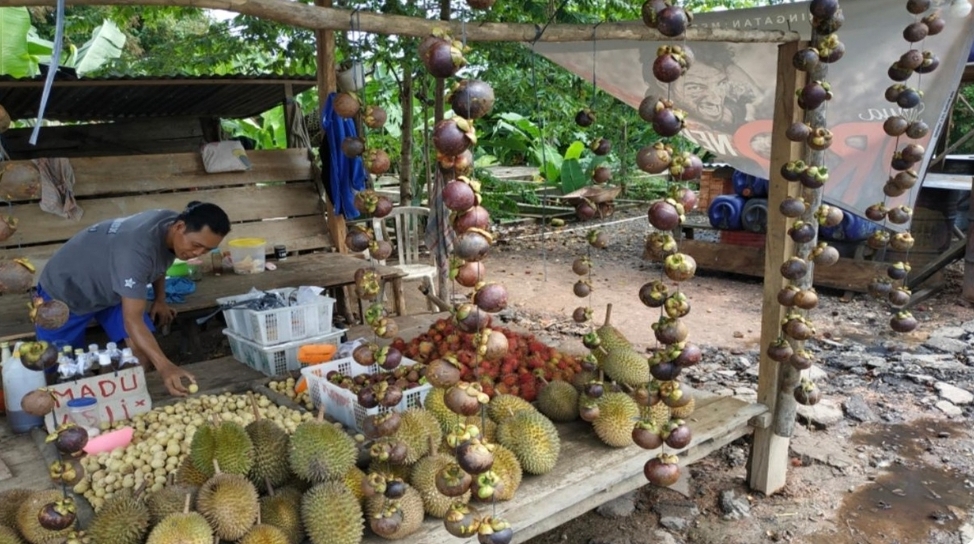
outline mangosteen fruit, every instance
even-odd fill
[[[686,368],[691,367],[697,364],[701,361],[703,356],[701,348],[695,344],[685,342],[682,348],[675,352],[675,355],[672,360],[676,364],[682,368]]]
[[[825,63],[835,63],[843,58],[845,51],[845,46],[843,42],[839,41],[836,34],[828,34],[824,39],[820,39],[814,46],[819,53],[819,61]]]
[[[677,250],[677,245],[675,240],[669,232],[654,231],[647,236],[644,251],[644,256],[657,261],[662,261],[668,256],[674,254]]]
[[[21,400],[21,407],[23,411],[32,416],[42,417],[52,412],[56,404],[53,395],[49,390],[43,389],[39,389],[28,392]]]
[[[658,361],[650,365],[650,372],[653,378],[660,381],[668,381],[676,379],[680,374],[682,369],[672,361]]]
[[[904,205],[900,205],[889,210],[887,217],[890,222],[894,224],[904,224],[909,222],[912,217],[913,209]]]
[[[590,246],[597,249],[605,249],[608,244],[608,236],[603,230],[593,229],[586,234],[586,239]]]
[[[885,248],[890,243],[890,236],[888,232],[884,230],[876,230],[867,238],[866,242],[869,247],[877,250]]]
[[[897,63],[901,68],[908,70],[914,70],[922,64],[923,60],[923,53],[917,49],[911,49],[902,55]]]
[[[590,145],[590,149],[597,155],[602,156],[608,155],[611,150],[611,142],[605,138],[599,138],[592,141]]]
[[[491,317],[489,313],[485,312],[475,305],[468,303],[457,305],[455,316],[458,327],[464,332],[472,333],[477,332],[489,326],[491,321]]]
[[[881,202],[868,206],[864,213],[866,217],[872,221],[877,222],[883,221],[887,214],[888,210],[883,202]]]
[[[777,301],[783,306],[790,307],[795,305],[794,301],[795,297],[801,290],[799,287],[790,284],[780,289],[776,297]]]
[[[490,313],[495,313],[501,311],[506,308],[508,300],[508,294],[506,289],[501,283],[487,283],[476,291],[473,299],[475,304],[483,310]]]
[[[890,291],[888,298],[889,304],[895,308],[901,308],[909,304],[912,294],[910,290],[904,286],[899,286]]]
[[[375,344],[362,344],[354,349],[352,355],[354,361],[363,366],[371,366],[375,364],[375,355],[378,348]]]
[[[52,367],[57,363],[58,353],[54,346],[45,341],[23,342],[19,348],[21,364],[28,369],[34,371],[41,371],[46,370]]]
[[[636,158],[637,166],[645,172],[652,174],[659,174],[667,170],[670,166],[672,154],[672,148],[662,142],[658,142],[651,146],[646,146],[639,150]]]
[[[592,261],[586,256],[575,258],[572,264],[572,271],[577,275],[581,276],[585,276],[589,274],[591,270]]]
[[[383,538],[388,538],[395,535],[402,527],[403,513],[400,505],[396,502],[390,502],[388,506],[376,512],[368,517],[369,527],[375,534]],[[387,492],[386,497],[390,497]]]
[[[460,235],[455,245],[455,252],[456,256],[465,261],[479,261],[486,257],[492,241],[491,235],[485,231],[477,228],[472,228]]]
[[[664,442],[659,428],[653,420],[642,419],[635,424],[632,431],[632,438],[634,443],[640,447],[647,450],[654,450],[661,447]]]
[[[899,83],[895,83],[887,88],[884,94],[884,96],[887,101],[895,103],[906,88],[906,85]]]
[[[811,189],[816,189],[822,187],[829,180],[829,169],[825,166],[810,166],[800,173],[799,179],[800,183],[804,186]]]
[[[682,7],[678,6],[668,6],[657,13],[656,17],[657,21],[656,27],[659,32],[668,37],[676,37],[682,35],[692,20],[692,15]]]
[[[641,11],[641,16],[645,25],[651,28],[656,28],[658,19],[656,15],[661,11],[672,4],[669,0],[647,0],[642,4]]]
[[[666,317],[660,317],[660,319],[652,325],[657,340],[662,343],[667,345],[682,342],[687,338],[689,330],[685,323],[678,319]]]
[[[813,16],[812,25],[818,35],[828,35],[836,32],[841,28],[845,21],[843,12],[840,7],[833,16],[828,18],[822,19],[814,18]]]
[[[803,122],[796,122],[790,125],[786,131],[786,136],[790,141],[797,142],[803,142],[807,140],[812,131],[812,127]]]
[[[453,214],[451,225],[457,234],[462,234],[473,229],[484,231],[490,226],[490,216],[488,210],[481,206],[474,206],[463,212]]]
[[[841,223],[844,217],[844,213],[840,208],[823,204],[816,211],[815,215],[820,225],[827,227],[836,227]]]
[[[911,124],[906,119],[897,115],[888,117],[884,122],[883,127],[886,134],[891,137],[897,137],[903,135]]]
[[[882,299],[887,298],[893,287],[891,280],[889,278],[881,276],[875,276],[866,287],[868,292],[873,298]]]
[[[72,526],[76,520],[76,512],[74,501],[70,498],[66,498],[45,504],[38,513],[38,522],[40,526],[49,531],[62,531]]]
[[[390,478],[386,480],[386,488],[384,494],[386,498],[395,500],[404,497],[407,487],[405,482],[399,478]]]
[[[802,244],[810,242],[814,239],[817,233],[817,229],[815,225],[811,223],[799,220],[795,222],[791,228],[788,231],[789,236],[798,244]]]
[[[55,446],[60,453],[71,457],[81,454],[88,441],[89,437],[87,430],[82,427],[70,423],[60,427],[46,438],[46,442],[54,442]]]
[[[808,271],[808,263],[803,259],[796,256],[792,256],[783,263],[780,268],[780,272],[783,277],[790,280],[796,280],[800,279],[806,275]]]
[[[822,242],[816,248],[812,253],[813,257],[813,261],[816,265],[825,266],[831,266],[835,264],[839,261],[840,257],[839,251],[835,247]]]
[[[794,218],[799,217],[807,211],[807,204],[801,197],[787,197],[779,204],[779,210],[785,217]]]
[[[392,411],[371,416],[372,426],[375,436],[380,437],[389,436],[395,433],[398,429],[401,423],[401,417],[399,412],[393,411]]]
[[[809,6],[809,10],[812,16],[819,19],[825,19],[833,16],[839,10],[839,4],[838,0],[812,0]]]
[[[638,296],[641,302],[648,307],[653,308],[663,307],[669,295],[667,286],[660,280],[654,280],[645,284],[640,288]]]
[[[698,197],[696,191],[688,187],[674,187],[670,191],[669,196],[680,204],[686,212],[696,209],[698,201]]]
[[[887,74],[890,79],[897,82],[903,82],[908,80],[912,77],[914,70],[904,66],[898,61],[890,65]]]
[[[402,362],[403,357],[401,352],[397,348],[390,346],[383,346],[376,354],[376,361],[384,370],[395,370]],[[394,329],[392,334],[379,334],[378,336],[386,338],[394,337],[396,332],[398,332],[398,327],[393,320],[386,320],[390,329]],[[397,400],[393,405],[398,404]]]
[[[907,11],[912,14],[917,15],[921,14],[928,10],[931,6],[931,0],[907,0]]]
[[[807,47],[796,52],[792,59],[792,63],[795,68],[800,71],[809,71],[816,67],[820,62],[818,50],[812,47]]]
[[[604,165],[600,165],[593,170],[592,177],[593,183],[601,185],[611,180],[612,174],[611,169]]]
[[[477,195],[470,183],[463,181],[458,178],[447,183],[444,187],[441,193],[445,206],[452,211],[460,212],[464,212],[477,204]]]
[[[589,321],[592,317],[592,309],[588,307],[580,306],[574,310],[572,315],[573,319],[576,323],[584,323]]]
[[[465,503],[460,501],[455,501],[451,506],[444,519],[444,527],[450,535],[460,538],[469,538],[476,534],[479,522],[474,516]]]
[[[391,256],[393,248],[391,243],[386,240],[373,240],[369,242],[369,252],[371,257],[379,261],[383,261],[387,259]]]
[[[922,100],[923,92],[912,88],[907,88],[898,94],[896,101],[897,105],[904,109],[910,109],[918,106]]]
[[[435,387],[448,388],[457,384],[460,380],[461,374],[458,361],[444,358],[436,358],[428,364],[425,376],[428,382]]]
[[[821,398],[821,392],[814,383],[806,379],[802,379],[801,383],[795,387],[793,394],[797,402],[802,405],[810,406],[818,403]]]
[[[766,351],[767,356],[774,361],[781,363],[787,363],[795,352],[788,341],[782,337],[779,337],[769,345]]]
[[[361,108],[361,102],[359,98],[355,93],[349,92],[344,92],[336,95],[335,99],[333,101],[333,109],[338,115],[344,118],[353,118],[358,114]]]
[[[795,313],[790,313],[782,321],[782,332],[790,338],[799,341],[807,340],[813,336],[815,332],[810,322],[799,314]]]
[[[939,9],[923,17],[922,22],[926,27],[928,37],[929,36],[936,35],[942,32],[946,25],[945,21],[941,15],[940,10]]]
[[[462,263],[457,269],[455,279],[460,286],[472,288],[484,278],[486,272],[485,265],[479,261],[470,261]]]
[[[892,249],[902,252],[908,251],[913,247],[915,240],[909,232],[899,232],[892,236],[889,241],[889,244]]]
[[[650,483],[657,486],[664,487],[668,487],[674,484],[679,480],[680,474],[679,458],[675,455],[660,453],[658,457],[648,460],[644,466],[644,475]]]
[[[682,449],[688,446],[692,440],[692,433],[690,427],[681,419],[674,419],[669,421],[664,431],[666,436],[665,441],[666,445],[675,449]]]
[[[903,147],[903,148],[900,152],[902,158],[906,161],[914,163],[921,161],[925,153],[925,150],[923,146],[915,143],[910,143]]]
[[[465,416],[471,416],[480,413],[481,407],[480,399],[485,396],[479,384],[473,384],[461,382],[447,389],[444,398],[444,403],[452,412]]]
[[[382,389],[381,381],[379,385],[380,389],[377,393],[377,396],[380,406],[390,408],[397,406],[401,402],[403,395],[402,389],[397,385],[389,385],[383,389]]]
[[[907,42],[914,43],[924,40],[929,35],[929,27],[922,21],[918,21],[908,25],[903,32],[903,37]]]
[[[658,100],[655,104],[652,119],[653,130],[659,135],[663,137],[671,137],[677,135],[684,127],[686,113],[682,110],[675,107],[671,101],[667,100]]]
[[[794,305],[800,309],[811,310],[818,306],[818,297],[817,292],[812,288],[800,290],[794,297]]]
[[[662,46],[658,48],[656,59],[653,64],[652,69],[655,78],[662,83],[671,83],[675,81],[685,73],[686,69],[676,57],[672,54],[669,46]]]
[[[461,68],[465,66],[467,62],[463,55],[463,50],[456,45],[463,45],[458,42],[452,42],[445,40],[435,42],[426,50],[424,55],[421,55],[421,60],[430,74],[437,78],[444,78],[453,76]]]
[[[638,112],[641,119],[648,123],[652,123],[656,110],[656,106],[663,99],[658,96],[650,94],[643,98],[639,105]]]
[[[495,516],[489,516],[481,519],[477,529],[478,544],[509,544],[513,539],[514,533],[510,523],[503,519]]]
[[[918,181],[918,175],[913,169],[908,169],[897,172],[888,182],[900,189],[907,190],[913,187]]]
[[[21,293],[25,292],[31,288],[34,282],[33,275],[36,269],[27,259],[0,259],[0,295],[14,293]]]
[[[576,204],[575,211],[577,218],[582,221],[587,221],[595,218],[598,214],[598,207],[587,198],[583,198]]]
[[[381,175],[387,172],[391,166],[391,161],[387,153],[380,149],[367,149],[363,156],[363,164],[368,172],[374,175]]]
[[[669,296],[664,303],[664,311],[668,317],[676,319],[687,315],[690,311],[690,303],[688,298],[682,291],[677,291]]]
[[[457,156],[446,156],[437,150],[437,162],[444,170],[451,170],[455,176],[470,176],[473,172],[474,162],[473,153],[468,149]]]
[[[385,110],[379,106],[371,105],[366,107],[363,121],[365,125],[372,129],[379,129],[383,127],[387,120],[387,114]]]
[[[788,181],[799,181],[803,172],[808,168],[804,161],[797,159],[788,162],[782,165],[780,172],[783,178]]]
[[[797,91],[802,108],[808,110],[813,110],[818,108],[826,101],[832,99],[832,94],[830,89],[830,85],[826,82],[817,80],[808,83],[801,89]]]
[[[437,151],[448,156],[457,156],[467,150],[472,145],[476,143],[477,139],[473,125],[463,117],[455,116],[451,118],[442,120],[434,126],[433,135],[433,144]]]
[[[648,219],[651,225],[658,230],[663,231],[671,231],[679,226],[685,218],[682,206],[671,198],[655,200],[650,206],[648,210]]]
[[[893,331],[900,333],[907,333],[913,331],[918,325],[916,318],[908,311],[903,310],[896,313],[890,320],[890,326]]]
[[[46,301],[40,297],[35,297],[29,315],[32,322],[38,328],[49,330],[55,330],[60,328],[66,324],[70,316],[70,311],[66,304],[58,300],[51,299]]]
[[[592,290],[591,283],[586,280],[578,280],[573,287],[573,292],[576,296],[580,298],[584,298],[589,296]]]
[[[675,178],[682,181],[688,181],[697,179],[701,176],[703,169],[703,164],[701,159],[696,155],[689,152],[684,152],[673,157],[669,170],[670,174]]]
[[[450,95],[449,101],[454,112],[461,117],[470,120],[480,119],[488,114],[492,110],[495,100],[493,89],[488,83],[475,79],[466,79],[461,81],[455,86]]]
[[[574,120],[577,125],[584,128],[588,127],[594,124],[596,117],[595,113],[588,108],[583,108],[577,112]]]
[[[463,495],[469,490],[472,483],[472,475],[466,472],[456,462],[452,462],[440,468],[435,477],[435,484],[438,491],[444,495],[450,497],[458,497]]]
[[[689,280],[694,276],[696,268],[696,261],[689,255],[681,253],[674,253],[664,258],[664,272],[669,279],[676,282],[681,282]]]
[[[906,190],[900,186],[896,184],[891,182],[886,182],[883,187],[883,194],[889,197],[894,198],[898,197],[906,193]]]
[[[365,143],[362,138],[354,137],[346,137],[341,144],[341,149],[344,155],[350,158],[361,156],[365,150]]]
[[[456,457],[457,463],[463,471],[469,474],[474,475],[480,474],[491,469],[495,458],[489,448],[478,439],[474,439],[465,442],[458,447],[456,453]]]
[[[899,261],[892,264],[887,268],[887,275],[893,280],[902,280],[906,278],[911,270],[909,262]]]
[[[915,139],[919,139],[923,138],[929,134],[929,126],[922,120],[918,120],[911,122],[905,132],[908,138]]]

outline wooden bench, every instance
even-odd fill
[[[181,210],[193,199],[219,204],[231,217],[232,229],[224,242],[240,237],[259,237],[267,240],[267,254],[273,255],[273,245],[286,245],[289,259],[276,263],[279,270],[250,275],[210,275],[211,256],[204,256],[205,279],[197,283],[197,291],[186,297],[185,303],[172,305],[186,318],[215,307],[217,298],[242,294],[254,287],[262,290],[299,285],[315,285],[330,289],[344,315],[348,315],[343,288],[354,283],[353,274],[365,262],[353,256],[333,252],[326,225],[323,196],[307,151],[303,149],[248,151],[253,167],[246,172],[206,174],[199,153],[186,153],[70,158],[76,179],[74,194],[85,215],[77,222],[44,212],[38,204],[41,179],[32,161],[10,161],[0,164],[0,195],[14,203],[12,213],[20,222],[16,235],[0,244],[4,258],[29,257],[39,272],[57,249],[74,234],[102,220],[124,216],[155,208]],[[0,340],[23,338],[34,334],[25,307],[28,297],[21,295],[0,296]],[[383,280],[396,283],[402,274],[393,267],[378,267]],[[396,310],[402,312],[403,301],[396,299]]]

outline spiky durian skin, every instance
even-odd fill
[[[300,423],[291,437],[289,457],[290,468],[297,476],[311,483],[322,483],[327,481],[340,480],[357,460],[357,448],[354,440],[341,429],[330,423],[311,420]]]
[[[198,487],[181,485],[180,484],[165,487],[158,491],[148,494],[145,501],[150,513],[150,521],[152,525],[158,524],[163,519],[172,514],[183,512],[185,505],[186,494],[190,494],[190,509],[192,510],[195,499],[198,492]]]
[[[263,496],[260,500],[260,514],[262,523],[273,525],[283,531],[291,544],[300,544],[305,537],[303,523],[301,519],[301,511],[302,493],[294,488],[287,487],[275,491],[274,495]]]
[[[539,411],[555,422],[572,422],[579,416],[577,408],[579,393],[574,386],[564,381],[555,380],[549,383],[539,391],[537,401]]]
[[[175,479],[175,484],[197,487],[201,487],[209,478],[208,476],[196,468],[191,458],[188,454],[180,464],[176,472]]]
[[[423,500],[419,492],[407,484],[405,494],[397,501],[402,512],[402,521],[398,530],[390,535],[378,535],[388,540],[398,540],[404,538],[417,531],[422,525],[425,513]],[[366,511],[369,516],[381,511],[389,506],[391,501],[383,495],[375,495],[367,500]]]
[[[550,472],[556,465],[560,451],[560,439],[553,423],[538,411],[525,411],[519,412],[513,417],[498,426],[497,437],[499,443],[512,451],[517,458],[525,472],[538,475]]]
[[[16,488],[0,492],[0,526],[4,526],[12,528],[16,528],[17,524],[17,512],[20,506],[34,491],[27,489]]]
[[[662,428],[671,418],[671,410],[667,405],[662,402],[659,402],[650,406],[640,406],[640,415],[641,419],[649,420],[655,423],[658,427]]]
[[[631,348],[632,344],[619,330],[610,324],[604,324],[595,331],[600,340],[600,345],[608,351],[620,348]]]
[[[252,483],[244,476],[237,474],[225,474],[221,473],[208,480],[200,490],[197,497],[197,509],[207,519],[217,536],[226,541],[236,541],[243,537],[255,524],[259,510],[258,493]]]
[[[515,395],[505,394],[498,394],[493,397],[487,407],[488,416],[497,423],[500,424],[522,411],[536,411],[533,405],[521,398]]]
[[[640,415],[639,405],[627,394],[620,392],[604,393],[599,400],[599,417],[592,423],[596,433],[603,442],[613,447],[626,447],[633,444],[632,435],[633,428]]]
[[[494,462],[491,470],[500,478],[503,483],[500,487],[500,489],[495,491],[493,498],[499,501],[505,501],[513,499],[522,480],[523,474],[521,465],[514,453],[509,449],[497,443],[493,452]]]
[[[647,383],[651,378],[648,359],[629,346],[610,350],[600,361],[603,370],[606,376],[618,383],[634,386]]]
[[[340,482],[327,482],[315,486],[303,496],[301,508],[301,515],[307,534],[312,544],[358,544],[362,541],[364,530],[364,521],[362,507],[351,491]]]
[[[431,441],[434,446],[442,440],[442,432],[440,423],[432,413],[420,408],[411,408],[402,413],[400,426],[392,436],[392,439],[401,441],[406,445],[407,451],[406,458],[403,464],[412,465],[424,456],[429,453]]]
[[[423,402],[423,407],[435,417],[440,425],[442,434],[447,434],[457,423],[462,422],[464,418],[450,410],[445,404],[444,399],[446,390],[442,388],[437,388],[433,387],[428,393]]]
[[[69,527],[61,531],[51,531],[42,527],[38,520],[38,513],[45,504],[59,500],[64,497],[61,491],[51,489],[31,492],[19,505],[16,516],[16,527],[22,538],[31,544],[42,544],[46,541],[66,536],[73,529]]]
[[[254,449],[252,441],[243,427],[229,420],[215,425],[207,425],[199,428],[194,434],[189,453],[195,469],[209,477],[215,475],[214,460],[218,462],[221,473],[247,475],[254,463]]]
[[[86,530],[86,534],[95,542],[102,542],[116,544],[142,544],[148,532],[150,524],[150,513],[145,501],[133,497],[131,493],[122,493],[114,496],[106,502],[96,515]]]
[[[168,515],[154,526],[149,534],[146,544],[212,544],[214,539],[213,531],[206,519],[197,512],[181,513]]]
[[[16,530],[6,525],[0,525],[0,544],[22,544],[25,542],[20,537]]]
[[[683,406],[669,409],[670,415],[672,418],[683,419],[689,418],[693,414],[695,407],[695,398],[691,397],[688,403]],[[666,405],[661,402],[660,404]]]
[[[433,517],[444,518],[454,502],[468,503],[470,497],[469,491],[458,497],[449,497],[441,493],[437,488],[435,483],[437,474],[442,468],[454,462],[455,458],[451,455],[440,453],[435,453],[425,457],[415,464],[412,468],[409,480],[410,485],[420,493],[426,513]]]
[[[248,474],[249,478],[259,491],[266,492],[268,484],[274,487],[279,487],[288,479],[291,473],[288,458],[290,447],[290,438],[286,431],[277,424],[270,420],[262,419],[251,422],[244,428],[254,446],[254,462]]]
[[[272,525],[265,524],[261,524],[253,527],[239,542],[239,544],[289,544],[289,539],[282,530]]]
[[[365,501],[365,493],[363,489],[363,482],[367,475],[355,465],[348,470],[343,478],[343,482],[346,486],[360,502]]]

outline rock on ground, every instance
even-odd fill
[[[597,509],[598,514],[606,518],[613,519],[624,518],[633,514],[636,506],[635,504],[636,496],[635,492],[630,492],[601,505]]]
[[[800,417],[817,425],[824,426],[830,426],[842,420],[844,416],[842,410],[838,405],[835,400],[827,398],[812,406],[798,405],[797,412]]]
[[[726,490],[721,492],[720,497],[720,507],[723,514],[723,519],[728,520],[738,520],[746,517],[750,517],[750,506],[746,499],[742,498],[738,498],[733,490]]]
[[[960,408],[950,402],[945,400],[941,400],[934,405],[939,409],[945,414],[949,416],[954,417],[960,416],[964,413]]]
[[[935,387],[941,397],[955,405],[967,405],[974,402],[974,395],[970,392],[950,384],[943,382],[937,382]]]
[[[847,417],[853,420],[864,423],[872,421],[877,418],[865,400],[861,395],[855,394],[847,398],[843,403],[843,408]]]
[[[689,501],[683,502],[666,501],[656,503],[653,508],[659,516],[659,522],[661,526],[669,530],[677,532],[682,532],[689,528],[694,518],[701,514],[695,503]]]
[[[924,343],[924,346],[932,349],[948,353],[960,353],[965,351],[968,346],[966,342],[952,338],[949,338],[941,336],[933,336]]]

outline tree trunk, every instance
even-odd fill
[[[413,135],[412,131],[413,121],[413,68],[408,55],[405,55],[402,63],[403,77],[401,85],[400,99],[402,111],[402,123],[400,173],[400,205],[410,205],[413,199],[412,182],[412,157]]]

